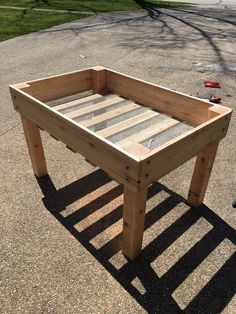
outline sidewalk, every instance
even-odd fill
[[[202,8],[208,8],[223,9],[221,8],[228,9],[235,9],[236,7],[236,2],[233,0],[181,0],[180,2],[189,3],[195,4]],[[171,0],[174,2],[179,2],[178,0]]]
[[[5,9],[22,10],[32,10],[46,12],[51,12],[64,13],[68,13],[68,12],[77,14],[76,13],[89,15],[89,14],[93,15],[94,13],[90,11],[80,11],[68,10],[50,9],[42,8],[32,7],[34,8],[27,7],[23,7],[5,6],[1,6],[0,4],[0,9]]]

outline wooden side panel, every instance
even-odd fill
[[[22,116],[21,115],[22,125],[23,127],[26,140],[31,161],[34,173],[37,177],[41,177],[47,174],[47,169],[43,148],[39,129],[34,123]]]
[[[144,188],[137,192],[132,191],[126,186],[124,186],[124,198],[123,221],[122,246],[123,253],[130,259],[134,260],[139,254],[141,250],[142,246],[143,233],[144,229],[145,214],[147,193],[147,188]]]
[[[30,86],[30,85],[26,83],[22,82],[24,83],[19,83],[14,85],[15,87],[23,91],[26,91],[26,93],[28,88],[29,90]]]
[[[106,85],[109,90],[122,96],[150,107],[180,120],[182,120],[194,126],[200,125],[201,123],[205,122],[208,108],[212,105],[200,100],[159,86],[118,73],[113,71],[107,70],[106,75]]]
[[[159,179],[163,176],[176,168],[196,155],[210,143],[219,141],[226,135],[230,118],[231,112],[215,117],[190,131],[187,132],[173,140],[172,140],[149,153],[142,161],[142,168],[140,178],[141,184],[148,185],[153,181]]]
[[[37,125],[51,134],[58,139],[65,143],[69,147],[75,151],[81,153],[86,158],[104,170],[119,182],[127,185],[132,189],[137,190],[137,180],[139,164],[137,159],[130,154],[123,152],[117,148],[112,146],[110,143],[88,130],[67,119],[59,113],[39,102],[31,97],[30,98],[23,93],[16,90],[12,87],[10,87],[16,110]]]
[[[30,86],[28,93],[36,98],[41,101],[48,102],[57,99],[72,95],[78,93],[88,90],[92,89],[91,78],[91,69],[86,70],[78,71],[51,77],[35,81],[27,82]]]

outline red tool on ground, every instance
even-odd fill
[[[205,87],[214,88],[220,88],[221,87],[219,82],[208,81],[204,81],[204,85]]]
[[[219,82],[209,81],[204,81],[204,86],[208,88],[221,88],[221,86]],[[221,97],[213,95],[214,94],[210,94],[209,99],[210,102],[215,103],[220,103],[221,101]]]

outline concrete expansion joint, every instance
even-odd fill
[[[17,123],[17,124],[6,131],[4,133],[0,134],[0,137],[4,136],[6,134],[21,124],[21,122]]]

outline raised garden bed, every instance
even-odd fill
[[[150,184],[176,168],[188,160],[197,155],[196,163],[192,178],[187,201],[193,207],[199,206],[203,201],[219,142],[226,135],[231,115],[231,110],[225,107],[217,105],[192,97],[100,67],[94,67],[88,69],[23,83],[11,85],[10,89],[15,109],[20,113],[32,163],[34,174],[39,177],[48,174],[39,129],[45,130],[58,140],[62,141],[70,149],[83,155],[87,161],[107,172],[113,179],[124,185],[123,238],[122,249],[125,255],[134,260],[141,252],[144,225],[147,188]]]

